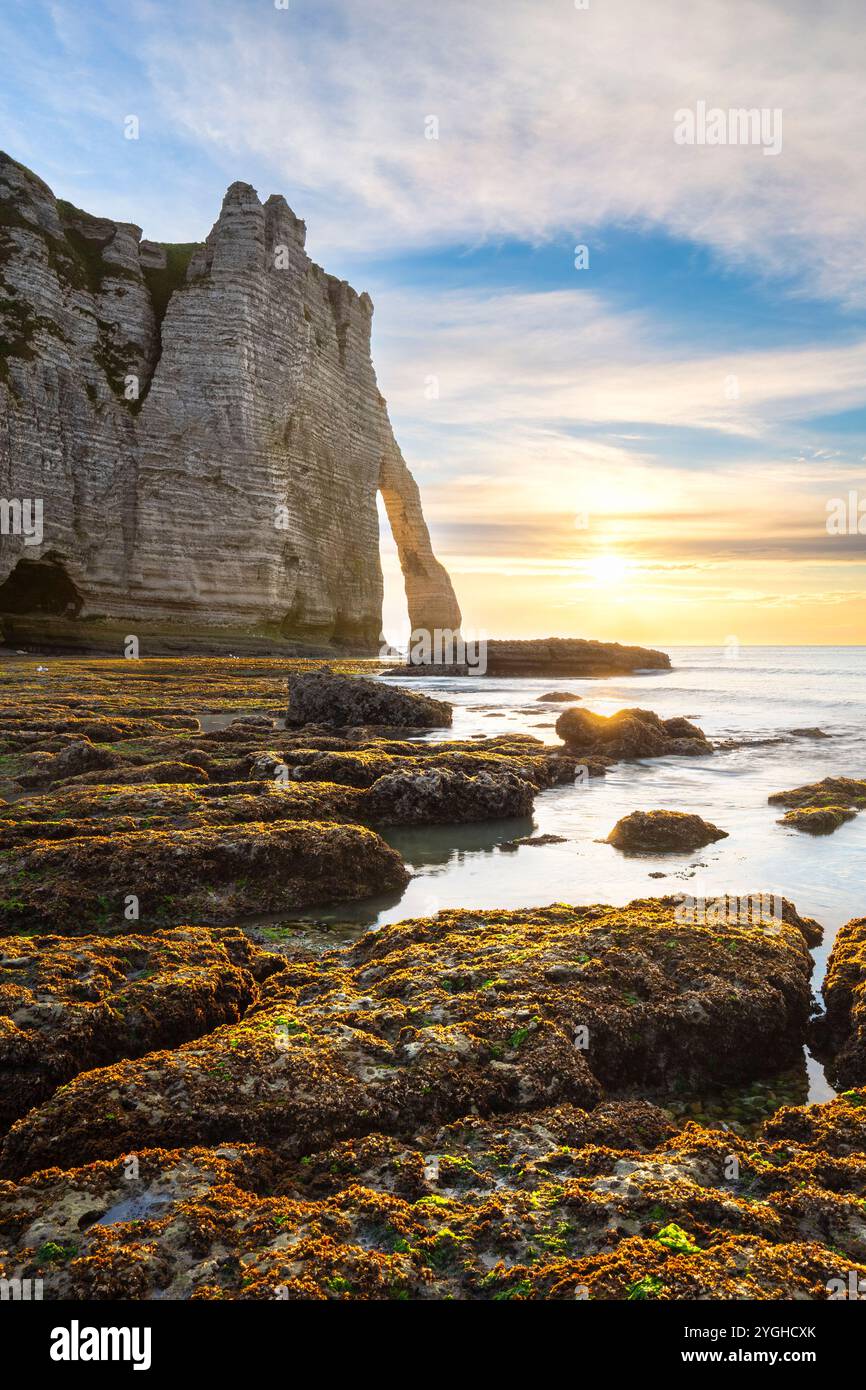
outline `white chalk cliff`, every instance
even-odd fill
[[[0,498],[43,500],[42,536],[0,535],[0,618],[70,633],[114,629],[235,640],[239,634],[373,650],[380,638],[382,591],[376,496],[381,491],[399,552],[413,627],[457,629],[461,616],[449,578],[433,554],[417,488],[396,443],[370,357],[371,300],[317,267],[304,251],[305,228],[280,195],[262,201],[247,183],[230,186],[214,229],[200,246],[165,246],[142,240],[139,227],[90,216],[57,200],[41,180],[5,154],[0,159]]]

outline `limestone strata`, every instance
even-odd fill
[[[37,1173],[17,1185],[0,1183],[1,1275],[43,1278],[45,1299],[377,1299],[566,1300],[827,1299],[833,1280],[866,1277],[864,1108],[844,1101],[782,1113],[790,1133],[749,1140],[692,1125],[675,1134],[665,1114],[644,1103],[606,1104],[589,1111],[565,1104],[523,1117],[470,1118],[402,1141],[382,1134],[343,1141],[299,1161],[287,1161],[266,1148],[243,1144],[139,1151],[135,1178],[117,1160]],[[847,1151],[847,1135],[858,1138],[860,1153]]]
[[[0,850],[26,845],[35,839],[57,841],[144,830],[184,830],[257,823],[273,825],[283,821],[338,821],[376,826],[458,824],[524,817],[532,812],[536,787],[510,771],[482,772],[475,777],[441,767],[390,772],[364,789],[330,782],[239,782],[213,788],[219,795],[198,796],[192,784],[169,792],[165,784],[149,784],[128,795],[125,785],[108,785],[93,792],[77,783],[58,795],[60,804],[46,806],[24,801],[4,815],[0,807]]]
[[[10,348],[0,359],[0,496],[44,500],[44,541],[28,546],[23,535],[4,536],[0,558],[0,614],[19,641],[30,633],[45,641],[107,642],[120,650],[125,632],[230,645],[249,634],[376,650],[380,641],[382,590],[376,494],[382,492],[399,552],[413,627],[459,629],[460,614],[448,576],[433,555],[417,489],[394,438],[370,358],[371,300],[317,267],[304,252],[305,228],[280,195],[262,202],[249,184],[234,183],[204,244],[160,247],[142,241],[140,227],[93,217],[57,200],[44,182],[8,156],[0,154],[0,332]]]
[[[146,830],[89,838],[36,842],[0,852],[0,935],[13,935],[25,929],[79,936],[93,930],[123,930],[127,895],[136,895],[142,925],[169,926],[188,921],[219,926],[252,914],[277,912],[317,903],[361,898],[405,886],[408,876],[400,856],[373,831],[355,825],[301,821],[274,825],[255,823],[229,827],[185,830]]]
[[[236,929],[186,928],[175,931],[110,938],[6,937],[0,952],[0,1126],[4,1129],[74,1075],[123,1057],[142,1055],[157,1046],[177,1045],[241,1017],[256,996],[257,983],[283,966],[279,957],[255,947]]]
[[[489,740],[413,743],[384,740],[362,740],[356,745],[330,750],[299,747],[287,750],[285,759],[293,780],[330,781],[368,788],[380,778],[391,773],[412,771],[421,772],[446,770],[470,776],[511,774],[539,789],[574,780],[576,761],[562,750],[545,748],[539,741],[531,738],[503,736]]]
[[[678,898],[637,901],[627,908],[558,906],[519,912],[447,912],[369,932],[343,954],[289,967],[263,984],[260,999],[239,1024],[217,1029],[196,1043],[86,1073],[13,1127],[2,1150],[2,1170],[13,1175],[61,1161],[76,1163],[115,1156],[159,1142],[171,1146],[257,1141],[291,1156],[377,1130],[406,1135],[464,1114],[536,1109],[565,1101],[585,1106],[596,1102],[605,1090],[730,1084],[791,1065],[800,1054],[809,1017],[811,958],[797,916],[704,927],[677,920]]]

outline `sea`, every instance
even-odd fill
[[[528,907],[556,902],[625,904],[636,898],[674,894],[710,899],[757,894],[782,895],[824,927],[824,943],[815,950],[814,990],[818,1009],[827,956],[840,925],[866,913],[866,811],[828,836],[815,837],[778,824],[784,809],[767,804],[770,794],[831,776],[866,777],[866,647],[743,647],[668,647],[672,668],[604,679],[473,677],[414,678],[411,687],[451,701],[454,708],[453,728],[430,732],[428,739],[469,739],[517,731],[556,745],[555,721],[565,706],[539,700],[554,688],[575,692],[584,708],[605,715],[636,705],[667,717],[682,715],[697,723],[717,747],[710,756],[665,758],[617,764],[605,776],[540,792],[531,818],[473,825],[390,830],[384,836],[402,853],[413,876],[402,894],[333,909],[333,919],[370,928],[448,908]],[[603,842],[618,819],[632,811],[665,809],[696,813],[729,833],[728,837],[694,853],[627,855]],[[809,1100],[818,1101],[834,1095],[818,1061],[805,1056]],[[516,838],[562,836],[558,843],[508,847]],[[798,736],[801,729],[817,729],[828,737]]]

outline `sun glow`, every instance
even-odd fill
[[[627,560],[613,552],[599,555],[588,561],[586,567],[589,575],[596,584],[615,585],[621,583],[627,576],[630,566]]]

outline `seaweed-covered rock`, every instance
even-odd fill
[[[861,1156],[828,1156],[808,1142],[745,1139],[692,1125],[674,1135],[664,1115],[642,1102],[580,1110],[567,1104],[521,1117],[470,1118],[402,1140],[378,1133],[287,1161],[265,1148],[244,1145],[142,1150],[122,1159],[36,1173],[19,1184],[0,1183],[3,1277],[42,1277],[45,1299],[404,1299],[535,1300],[824,1299],[866,1273],[866,1163]]]
[[[653,712],[641,709],[623,709],[608,717],[580,708],[567,708],[556,722],[556,731],[570,750],[578,754],[599,753],[615,759],[634,759],[674,755],[693,756],[712,753],[712,746],[698,727],[682,717],[663,720]]]
[[[542,847],[552,844],[567,843],[567,837],[547,833],[542,835],[520,837],[500,844],[499,848],[500,852],[515,852],[524,847]]]
[[[95,744],[136,740],[152,736],[164,735],[174,730],[200,731],[200,721],[195,717],[165,713],[157,720],[127,718],[120,716],[109,718],[93,713],[28,712],[17,717],[0,715],[0,736],[7,748],[44,749],[59,751],[60,747],[87,740]]]
[[[814,835],[823,835],[832,833],[847,821],[856,818],[857,811],[849,807],[828,805],[823,807],[808,807],[794,808],[787,811],[778,823]]]
[[[208,771],[194,763],[182,761],[165,761],[152,764],[121,767],[114,765],[107,769],[91,771],[66,779],[63,786],[118,785],[203,784],[209,781]]]
[[[346,677],[325,668],[318,671],[295,675],[289,678],[289,699],[287,725],[317,724],[341,727],[372,725],[398,727],[443,727],[452,723],[451,705],[423,694],[362,677]]]
[[[697,815],[663,810],[645,812],[636,811],[620,819],[607,837],[607,842],[624,851],[639,852],[661,852],[696,849],[726,837],[728,833]]]
[[[56,840],[88,837],[145,829],[180,830],[261,822],[320,820],[372,825],[452,824],[529,816],[538,785],[518,776],[507,763],[502,769],[491,759],[475,776],[437,764],[427,767],[422,761],[404,767],[394,759],[385,774],[360,787],[327,781],[250,779],[236,783],[191,785],[107,785],[96,790],[68,783],[48,796],[35,797],[0,810],[0,850],[27,844],[34,839]]]
[[[810,957],[801,928],[778,917],[702,927],[678,916],[679,898],[637,901],[626,908],[557,906],[514,912],[447,912],[369,932],[343,954],[292,966],[263,985],[260,998],[241,1022],[174,1050],[88,1072],[14,1126],[2,1150],[3,1172],[16,1173],[54,1162],[83,1162],[149,1146],[256,1141],[291,1155],[377,1129],[406,1135],[464,1114],[526,1109],[568,1101],[583,1105],[596,1101],[603,1089],[722,1085],[777,1071],[799,1057],[810,1011]]]
[[[826,1103],[782,1107],[764,1122],[761,1136],[769,1141],[796,1145],[813,1153],[819,1170],[825,1165],[831,1172],[836,1167],[834,1160],[854,1158],[861,1168],[866,1168],[866,1090],[854,1088]]]
[[[412,825],[447,824],[522,817],[531,815],[536,788],[509,771],[496,775],[486,771],[470,777],[459,771],[433,767],[428,770],[394,772],[378,778],[363,795],[363,818],[377,824]]]
[[[179,1045],[224,1023],[238,1021],[255,997],[258,982],[284,966],[280,957],[257,948],[238,929],[189,927],[174,931],[109,938],[6,937],[0,955],[0,1126],[3,1130],[73,1076],[121,1057],[138,1056],[154,1048]]]
[[[860,779],[844,777],[826,777],[820,781],[770,795],[767,802],[772,805],[780,805],[793,808],[845,807],[866,808],[866,779]]]
[[[484,740],[414,743],[389,740],[375,740],[339,749],[322,749],[318,746],[289,748],[284,755],[293,780],[331,781],[359,787],[370,787],[379,778],[393,772],[444,770],[475,776],[485,773],[495,776],[511,774],[539,789],[574,781],[576,759],[560,748],[549,748],[531,736],[508,735]],[[593,767],[601,773],[605,759],[593,760]]]
[[[184,922],[223,925],[251,914],[277,912],[317,903],[360,898],[405,886],[408,876],[400,856],[369,828],[335,823],[302,821],[272,825],[262,823],[184,830],[149,830],[59,841],[39,841],[0,852],[0,936],[26,929],[80,936],[94,930],[124,930],[128,895],[135,895],[142,926],[169,926]]]
[[[107,748],[95,744],[87,737],[70,743],[57,753],[44,752],[33,754],[29,762],[25,764],[25,770],[17,779],[20,785],[24,788],[46,786],[73,776],[95,771],[103,771],[118,767],[122,760],[118,754]]]
[[[834,941],[823,986],[826,1015],[821,1022],[819,1033],[820,1044],[833,1054],[828,1069],[834,1083],[842,1087],[866,1084],[866,917],[850,921],[840,929]]]

